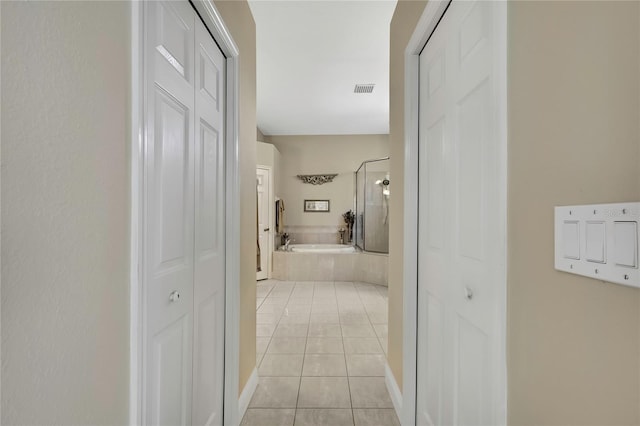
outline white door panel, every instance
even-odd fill
[[[184,344],[190,341],[191,315],[183,315],[153,336],[151,346],[151,369],[154,373],[151,377],[150,389],[151,409],[149,413],[149,424],[156,425],[185,425],[190,424],[189,392],[183,391],[189,387],[191,374],[190,368],[191,364],[188,360],[191,356],[191,350],[190,345]]]
[[[223,394],[222,389],[224,369],[224,300],[225,296],[224,213],[224,122],[223,117],[224,93],[221,85],[224,80],[224,57],[200,20],[196,18],[195,115],[196,153],[195,176],[195,245],[194,320],[193,414],[193,425],[222,425]]]
[[[145,58],[146,104],[144,165],[145,175],[143,287],[144,295],[143,413],[142,424],[176,425],[220,424],[222,420],[222,404],[224,332],[224,198],[223,105],[224,58],[188,1],[145,2]],[[209,64],[202,60],[206,53]]]
[[[495,2],[453,0],[420,56],[419,238],[418,355],[417,424],[480,425],[497,424],[496,409],[500,396],[495,391],[494,381],[500,378],[495,361],[501,334],[497,314],[501,267],[504,263],[504,214],[500,210],[500,198],[504,190],[499,180],[500,162],[497,121],[493,25],[496,7]]]
[[[150,1],[146,6],[150,24],[147,34],[147,63],[151,64],[147,71],[147,107],[145,156],[146,204],[145,214],[146,232],[145,290],[146,296],[146,350],[145,410],[142,421],[148,424],[191,424],[191,394],[193,311],[194,195],[193,74],[192,56],[188,51],[188,40],[194,37],[194,15],[187,3],[179,2],[163,3]]]

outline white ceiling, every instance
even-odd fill
[[[257,114],[258,126],[265,135],[386,134],[389,130],[389,26],[397,0],[318,1],[302,0],[249,0],[256,25],[257,51]],[[376,83],[372,94],[354,94],[354,85],[361,83]]]

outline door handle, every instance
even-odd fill
[[[270,228],[267,228],[262,231],[266,232],[270,231]]]
[[[171,302],[175,302],[179,300],[180,296],[179,292],[178,291],[174,291],[169,295],[169,299]]]
[[[468,300],[472,300],[474,295],[473,290],[471,288],[467,287],[465,287],[465,295]]]

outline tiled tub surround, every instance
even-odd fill
[[[351,245],[341,244],[290,244],[288,251],[292,252],[309,253],[353,253],[357,252],[357,248]]]
[[[339,244],[340,242],[339,226],[285,226],[285,232],[289,234],[290,237],[295,244]]]
[[[269,280],[257,284],[257,360],[259,383],[242,423],[243,426],[308,426],[400,426],[385,384],[384,371],[387,342],[387,287],[356,282],[281,282]]]
[[[388,282],[388,255],[362,252],[352,253],[301,253],[277,251],[273,253],[273,278],[285,281],[355,281],[364,282],[387,286]]]

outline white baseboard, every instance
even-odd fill
[[[255,367],[238,399],[238,405],[239,415],[238,419],[241,421],[248,407],[254,393],[257,387],[259,380],[258,373]]]
[[[402,404],[403,404],[402,395],[401,391],[389,366],[387,362],[385,365],[385,381],[387,389],[389,393],[397,415],[399,419],[403,419]]]

